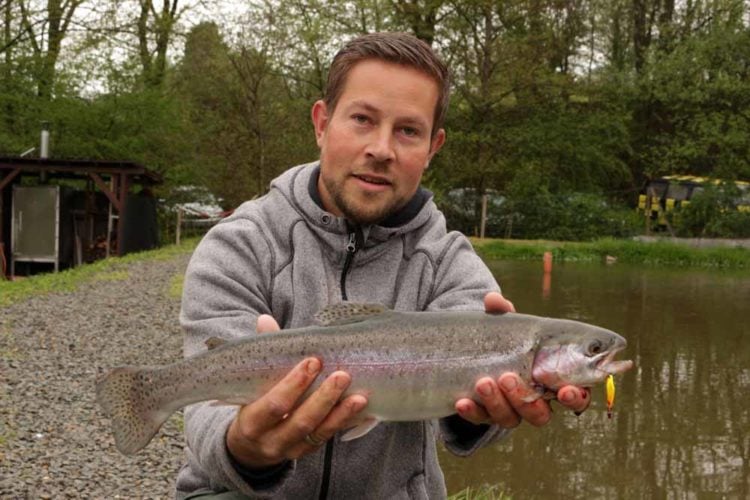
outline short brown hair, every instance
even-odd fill
[[[341,95],[349,72],[357,62],[369,59],[377,59],[414,68],[426,74],[436,82],[438,87],[438,98],[434,114],[432,137],[442,127],[448,109],[450,80],[448,70],[429,45],[411,34],[398,32],[379,32],[364,35],[351,40],[336,54],[330,67],[325,93],[324,101],[330,112],[334,110]]]

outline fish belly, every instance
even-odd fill
[[[471,359],[444,359],[439,361],[361,364],[342,368],[350,372],[352,376],[352,384],[345,395],[354,394],[361,394],[368,397],[367,414],[383,421],[412,421],[439,418],[454,414],[456,401],[462,398],[470,398],[479,401],[474,389],[476,383],[480,378],[487,377],[498,378],[502,373],[513,371],[528,379],[529,374],[521,355],[500,355]]]

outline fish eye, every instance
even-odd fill
[[[598,340],[594,340],[589,344],[588,349],[588,355],[592,356],[601,353],[603,350],[603,346],[602,342]]]

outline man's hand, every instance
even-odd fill
[[[261,468],[276,465],[288,459],[295,459],[314,451],[338,431],[351,426],[354,417],[367,406],[367,399],[360,395],[352,395],[341,401],[340,397],[350,384],[351,378],[346,372],[338,371],[332,373],[311,396],[299,405],[299,400],[321,371],[321,361],[316,358],[307,358],[297,365],[267,393],[253,403],[243,406],[230,426],[226,436],[227,448],[236,461],[250,468]],[[279,326],[270,315],[261,315],[257,321],[257,333],[278,332]]]
[[[496,424],[504,428],[512,428],[518,426],[523,419],[536,426],[543,426],[551,419],[551,409],[548,402],[540,398],[530,402],[523,402],[537,393],[523,381],[517,374],[509,372],[494,380],[488,376],[476,382],[475,390],[482,401],[481,405],[468,398],[458,400],[455,405],[456,412],[463,418],[475,424],[488,423]],[[590,395],[588,390],[574,386],[563,386],[557,393],[558,400],[565,406],[578,413],[584,411],[590,403]],[[498,313],[515,312],[514,305],[497,292],[490,292],[485,297],[485,310],[489,313]]]

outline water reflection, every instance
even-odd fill
[[[443,454],[441,458],[450,492],[482,484],[502,484],[505,492],[516,498],[570,498],[593,497],[624,498],[750,498],[750,274],[644,268],[621,266],[555,264],[549,284],[544,280],[541,262],[495,262],[490,265],[507,295],[521,312],[589,321],[622,333],[630,342],[625,356],[635,361],[636,368],[618,378],[614,420],[607,419],[603,385],[596,388],[591,409],[579,418],[559,408],[551,424],[541,429],[521,426],[511,438],[464,460]]]

